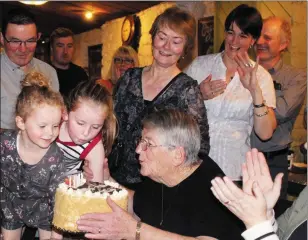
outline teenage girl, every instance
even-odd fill
[[[54,141],[58,136],[61,117],[65,107],[62,97],[58,92],[54,92],[50,87],[49,81],[40,73],[33,72],[28,74],[21,83],[22,89],[17,99],[16,108],[16,122],[17,130],[5,130],[1,133],[0,146],[1,152],[0,169],[1,181],[0,185],[1,225],[1,230],[5,240],[12,240],[21,239],[22,226],[39,227],[39,235],[40,239],[49,239],[51,237],[51,223],[53,214],[54,198],[55,191],[58,185],[63,179],[65,170],[63,160],[63,154]]]
[[[103,175],[103,163],[107,163],[104,156],[109,154],[116,134],[116,119],[113,110],[113,104],[112,97],[106,88],[91,81],[84,81],[77,85],[71,92],[67,100],[67,113],[64,114],[64,122],[61,124],[59,136],[56,141],[58,145],[64,153],[66,167],[68,172],[67,175],[73,174],[79,171],[81,166],[82,160],[87,160],[93,173],[93,177],[92,181],[97,182],[101,182],[104,180]]]

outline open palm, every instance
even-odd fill
[[[266,200],[268,210],[273,209],[279,197],[280,193],[281,185],[283,174],[281,173],[277,175],[273,183],[266,160],[263,153],[259,152],[255,149],[252,149],[252,151],[247,153],[246,158],[246,163],[244,163],[242,167],[243,179],[243,191],[249,194],[253,195],[252,188],[253,182],[257,182],[261,189],[264,196]]]

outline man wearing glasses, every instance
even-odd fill
[[[40,72],[50,79],[53,89],[57,91],[59,90],[59,85],[56,70],[49,65],[33,57],[40,34],[37,31],[36,23],[33,15],[24,9],[13,9],[8,13],[7,18],[3,19],[2,30],[0,37],[0,42],[4,49],[1,53],[0,57],[1,63],[1,129],[15,129],[15,119],[14,114],[15,104],[17,96],[20,92],[20,82],[27,73],[34,70]]]

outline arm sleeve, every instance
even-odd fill
[[[50,213],[49,215],[51,218],[52,219],[54,211],[55,200],[55,196],[56,190],[59,184],[64,181],[66,169],[65,170],[65,165],[63,159],[62,161],[63,157],[62,152],[60,155],[59,153],[57,157],[58,159],[57,164],[55,168],[53,169],[52,174],[50,181],[49,187],[50,199]],[[61,151],[59,148],[59,152]]]
[[[302,211],[307,213],[307,208],[308,200],[307,202],[308,196],[308,187],[306,186],[302,191],[298,198],[293,202],[292,206],[285,211],[277,220],[278,226],[278,233],[277,231],[278,236],[283,236],[289,225],[291,217],[292,214],[299,215],[300,215],[301,210]],[[304,214],[303,214],[306,218],[308,216]]]
[[[262,91],[263,98],[266,102],[266,104],[268,107],[272,107],[274,110],[276,107],[276,97],[275,90],[272,78],[271,76],[265,69],[261,68],[260,71],[257,72],[257,78],[259,82],[259,85]],[[262,66],[257,66],[260,67]]]
[[[209,128],[206,110],[204,103],[202,99],[201,93],[197,83],[196,84],[191,86],[186,89],[185,94],[185,104],[186,104],[188,108],[188,112],[193,115],[199,124],[200,131],[201,135],[201,140],[200,153],[208,155],[210,150]]]
[[[285,87],[284,85],[282,90],[283,94],[282,95],[277,97],[277,107],[275,110],[276,117],[279,123],[284,123],[282,122],[289,121],[295,115],[297,115],[305,98],[306,92],[307,91],[306,86],[307,85],[306,80],[307,74],[303,71],[301,71],[290,80],[286,86]]]
[[[50,75],[51,79],[51,83],[53,90],[58,91],[59,91],[59,83],[57,74],[56,70],[52,68],[51,71]]]
[[[252,227],[248,229],[242,233],[242,237],[246,240],[279,240],[278,236],[275,234],[274,230],[270,221],[266,221]]]

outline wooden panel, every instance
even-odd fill
[[[290,13],[293,7],[292,6],[292,2],[290,1],[279,1],[279,3],[285,10],[286,11]]]
[[[271,10],[267,5],[260,1],[260,2],[257,3],[257,6],[256,6],[258,10],[259,10],[261,14],[263,19],[265,19],[269,17],[274,15],[274,14]]]
[[[290,15],[289,14],[282,6],[279,2],[275,1],[264,1],[264,3],[271,11],[276,16],[281,17],[286,19],[290,19]]]

